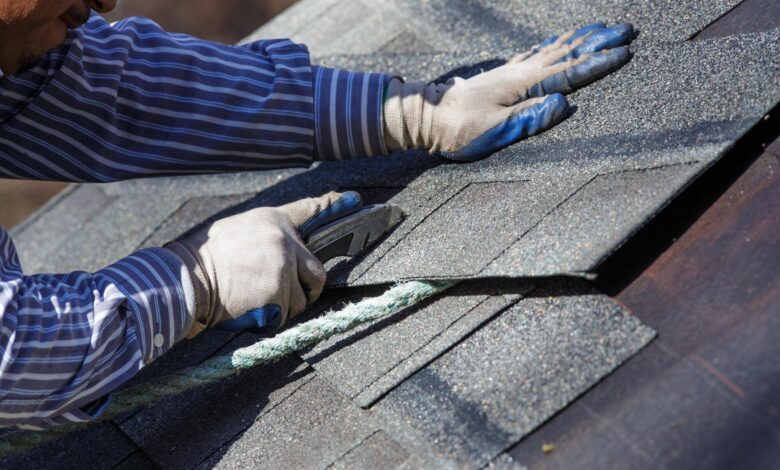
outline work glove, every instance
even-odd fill
[[[384,109],[385,127],[385,141],[389,149],[423,149],[455,161],[474,161],[485,157],[510,144],[554,126],[569,114],[569,104],[563,95],[586,85],[616,70],[631,59],[627,44],[636,36],[630,23],[608,27],[603,23],[596,23],[558,37],[553,36],[525,53],[516,56],[503,65],[469,79],[455,78],[441,84],[405,83],[399,79],[393,79],[388,86]]]
[[[219,220],[200,230],[169,243],[165,247],[181,258],[189,271],[195,295],[194,323],[187,337],[192,338],[206,328],[218,325],[223,329],[238,330],[254,327],[278,328],[289,318],[301,313],[309,303],[315,301],[320,295],[326,280],[326,273],[322,264],[304,245],[303,239],[320,227],[357,211],[362,207],[362,200],[356,192],[335,193],[331,192],[321,197],[305,199],[276,208],[267,207],[257,208]]]

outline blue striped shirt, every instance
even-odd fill
[[[316,159],[344,159],[388,153],[384,145],[381,115],[384,91],[391,76],[312,67],[306,47],[287,40],[263,40],[240,46],[227,46],[164,31],[146,18],[130,18],[111,25],[95,14],[84,27],[69,32],[64,43],[48,53],[32,69],[0,79],[0,177],[81,182],[103,182],[162,175],[244,171],[307,165]],[[179,258],[163,248],[143,249],[97,272],[24,275],[9,234],[0,227],[0,425],[35,429],[94,419],[107,407],[111,392],[182,339],[190,327],[193,298],[190,280]]]

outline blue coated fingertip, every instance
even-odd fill
[[[460,162],[472,162],[486,157],[498,150],[522,139],[536,134],[555,125],[566,117],[569,110],[569,103],[562,94],[553,94],[542,102],[532,106],[511,117],[474,140],[462,149],[456,152],[440,152],[444,158]]]
[[[529,88],[529,97],[538,97],[553,93],[562,93],[566,94],[591,83],[620,68],[630,60],[631,54],[628,45],[595,53],[585,61],[570,68],[563,72],[558,73],[547,78]]]
[[[599,30],[606,28],[606,24],[603,22],[598,22],[585,26],[577,30],[570,36],[566,42],[568,44],[570,44],[577,39],[586,35],[594,31]]]
[[[602,29],[591,32],[585,42],[574,49],[565,57],[560,61],[576,58],[586,54],[590,54],[599,51],[626,45],[631,42],[634,36],[634,30],[632,25],[628,23],[624,23],[604,29]]]
[[[623,46],[596,53],[583,62],[567,70],[565,73],[570,87],[574,89],[584,86],[613,72],[627,63],[631,57],[629,46]]]
[[[280,326],[281,320],[281,308],[277,305],[273,304],[248,311],[247,313],[237,318],[221,322],[215,326],[217,329],[227,331],[242,331],[250,329],[256,329],[275,330]]]
[[[544,47],[548,46],[554,43],[558,40],[559,36],[555,35],[554,35],[541,42],[538,46],[540,49]]]
[[[304,238],[320,228],[336,220],[343,218],[360,210],[363,206],[362,198],[359,193],[352,191],[347,191],[341,194],[341,197],[334,202],[328,207],[324,209],[307,220],[298,227],[300,235]]]

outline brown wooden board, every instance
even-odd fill
[[[765,152],[687,231],[616,297],[660,335],[651,345],[508,453],[517,461],[534,468],[771,468],[780,459],[780,370],[776,360],[780,351],[780,158]]]

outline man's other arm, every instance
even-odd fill
[[[153,21],[135,17],[110,25],[95,14],[84,27],[69,32],[66,42],[46,55],[34,68],[0,81],[0,176],[46,180],[103,182],[148,176],[257,170],[308,165],[315,159],[340,159],[388,153],[384,143],[382,119],[383,94],[392,76],[312,67],[306,47],[287,40],[260,41],[241,46],[227,46],[161,30]]]

